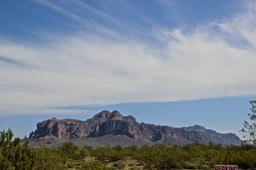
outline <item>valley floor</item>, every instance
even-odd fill
[[[71,142],[67,142],[56,148],[48,148],[43,145],[39,147],[35,148],[29,146],[28,143],[22,144],[19,138],[12,139],[13,135],[11,130],[1,132],[0,143],[0,169],[6,170],[41,169],[55,170],[64,169],[84,169],[88,170],[127,169],[133,170],[146,169],[158,170],[159,169],[213,169],[215,164],[225,164],[238,165],[239,169],[256,169],[256,148],[251,146],[223,146],[210,143],[208,145],[204,145],[195,143],[183,146],[160,144],[151,146],[145,145],[140,147],[133,145],[124,147],[120,146],[116,146],[98,147],[94,148],[86,145],[82,147],[79,147]]]

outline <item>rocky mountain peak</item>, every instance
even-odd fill
[[[115,110],[111,113],[110,114],[109,119],[120,120],[124,119],[123,118],[122,114],[118,111],[116,110]]]
[[[103,111],[102,111],[99,113],[93,116],[94,121],[95,120],[99,120],[104,121],[111,119],[118,120],[122,120],[123,118],[122,114],[118,111],[116,110],[115,110],[111,112],[110,112],[106,110],[105,110]]]
[[[133,140],[135,144],[138,140],[141,143],[149,144],[160,143],[169,143],[182,145],[194,142],[198,142],[200,143],[207,144],[210,142],[216,143],[220,143],[224,145],[240,145],[240,139],[234,134],[220,134],[215,131],[211,130],[199,125],[189,126],[191,127],[176,128],[168,126],[163,126],[151,124],[143,123],[138,123],[134,117],[130,115],[128,116],[123,116],[119,111],[115,110],[111,112],[106,110],[105,110],[95,115],[91,118],[84,121],[72,119],[67,119],[59,120],[56,118],[52,118],[38,123],[35,132],[31,132],[28,140],[37,141],[47,141],[50,139],[55,139],[59,141],[76,139],[77,140],[82,140],[96,138],[103,138],[110,135],[112,139],[116,136],[126,136],[126,139]]]
[[[198,125],[197,124],[192,126],[186,127],[185,126],[186,130],[191,131],[202,131],[200,132],[206,131],[206,128],[204,126]]]
[[[110,112],[106,110],[100,112],[99,113],[94,115],[93,118],[94,119],[108,119],[111,113],[112,112]]]

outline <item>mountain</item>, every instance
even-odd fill
[[[30,133],[28,140],[31,146],[36,146],[43,144],[49,146],[58,146],[64,142],[71,141],[78,145],[82,146],[86,145],[95,146],[118,145],[124,146],[131,145],[135,145],[140,146],[145,144],[150,145],[164,143],[183,145],[195,142],[204,144],[208,144],[210,142],[217,144],[228,145],[241,145],[241,140],[235,134],[229,133],[225,134],[217,133],[216,131],[208,129],[198,125],[188,127],[176,128],[168,126],[164,126],[144,123],[138,123],[134,117],[130,115],[128,116],[123,116],[120,112],[116,111],[110,112],[105,110],[84,121],[73,119],[66,119],[60,120],[53,118],[37,123],[37,129],[33,132]]]

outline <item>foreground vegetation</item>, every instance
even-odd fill
[[[213,169],[215,164],[235,164],[244,169],[256,169],[256,147],[244,146],[238,147],[234,146],[224,147],[220,145],[211,144],[207,145],[196,144],[192,144],[184,146],[168,145],[161,145],[137,147],[135,146],[124,147],[118,146],[112,147],[94,148],[87,146],[80,148],[70,142],[63,145],[57,148],[47,148],[43,146],[36,148],[32,148],[28,146],[28,143],[22,144],[19,138],[12,139],[13,135],[12,130],[2,131],[0,135],[0,169],[5,170],[11,170],[16,169],[20,170],[27,169],[57,169],[87,169],[85,170],[96,169],[100,170],[103,169]]]

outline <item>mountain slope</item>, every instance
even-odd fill
[[[84,121],[72,119],[67,119],[59,120],[55,118],[49,119],[38,123],[36,131],[30,133],[28,140],[34,146],[41,144],[52,146],[57,146],[62,143],[68,141],[72,141],[79,145],[103,146],[110,145],[138,145],[140,146],[145,144],[150,145],[162,143],[167,143],[183,145],[195,142],[206,144],[210,142],[217,144],[228,145],[240,145],[241,143],[240,139],[234,134],[230,133],[226,134],[220,134],[213,130],[207,129],[201,126],[197,125],[189,127],[178,128],[144,123],[138,123],[133,116],[123,116],[120,112],[116,111],[111,112],[107,111],[103,111]]]

